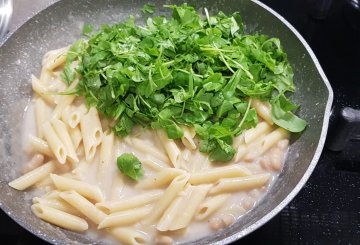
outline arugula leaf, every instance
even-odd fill
[[[131,178],[132,179],[137,181],[143,176],[144,172],[143,168],[141,163],[137,157],[130,153],[125,153],[123,154],[117,158],[117,165],[119,170],[125,175]]]
[[[60,75],[61,79],[68,84],[70,84],[75,80],[76,74],[70,66],[70,64],[66,64],[63,71]]]
[[[304,130],[307,124],[306,121],[298,117],[290,111],[290,109],[296,107],[291,103],[287,100],[281,99],[277,99],[271,103],[272,107],[271,113],[272,119],[274,123],[283,128],[291,132],[296,133],[300,132]]]
[[[292,103],[285,94],[293,93],[295,89],[294,80],[294,73],[279,39],[260,34],[245,34],[245,27],[240,14],[236,12],[230,15],[220,12],[212,15],[206,8],[204,18],[191,5],[181,5],[163,5],[172,11],[172,17],[156,16],[147,19],[144,25],[138,25],[134,16],[130,16],[127,21],[113,25],[102,25],[99,31],[93,32],[89,24],[84,26],[84,33],[89,39],[76,41],[70,48],[61,78],[70,85],[78,77],[79,83],[72,92],[85,97],[87,105],[95,106],[100,113],[114,120],[113,130],[119,137],[125,137],[131,133],[134,126],[165,130],[170,139],[179,139],[184,135],[180,125],[195,127],[197,135],[201,139],[199,150],[209,154],[209,158],[214,161],[230,161],[236,152],[232,145],[232,139],[248,128],[254,127],[258,124],[256,110],[250,107],[251,98],[259,98],[272,103],[272,119],[277,125],[293,132],[303,131],[307,123],[292,113],[299,107]],[[146,4],[141,11],[145,14],[153,14],[156,5]]]
[[[147,14],[145,13],[152,14],[155,12],[155,5],[151,3],[148,3],[144,5],[142,9],[141,8],[142,13]]]
[[[217,141],[218,145],[215,149],[211,151],[209,155],[209,159],[212,161],[224,161],[222,162],[230,161],[234,156],[236,152],[234,148],[230,145],[232,144],[232,140],[228,144],[226,141],[219,139]]]
[[[89,24],[84,24],[83,28],[83,32],[82,33],[87,36],[89,34],[93,31],[93,26]]]

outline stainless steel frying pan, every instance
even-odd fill
[[[30,74],[40,74],[41,59],[44,53],[48,50],[68,45],[80,37],[83,24],[88,23],[98,25],[102,23],[111,23],[125,20],[130,13],[137,13],[148,0],[135,0],[131,1],[119,0],[64,0],[55,3],[28,21],[10,36],[0,48],[0,186],[0,206],[8,215],[25,228],[34,234],[54,244],[104,244],[99,241],[94,241],[87,237],[55,227],[39,220],[30,212],[30,195],[26,193],[15,191],[6,184],[18,175],[18,169],[24,159],[21,147],[23,140],[21,133],[24,111],[32,96],[30,80]],[[332,90],[315,56],[308,45],[295,29],[283,18],[260,2],[245,0],[225,0],[214,2],[210,0],[195,1],[197,7],[206,7],[211,10],[221,10],[228,13],[239,10],[247,26],[248,33],[257,31],[280,38],[294,69],[297,89],[294,100],[301,105],[300,116],[306,119],[310,125],[302,135],[293,135],[292,142],[286,163],[277,182],[272,187],[265,198],[251,211],[244,215],[237,223],[226,229],[192,242],[191,244],[223,244],[232,242],[250,233],[268,221],[290,202],[303,186],[313,170],[320,156],[325,140],[333,95]],[[159,9],[164,3],[182,3],[178,1],[166,1],[158,0],[154,2]]]

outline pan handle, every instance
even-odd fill
[[[13,11],[13,7],[12,0],[0,0],[0,40],[8,31],[8,27]]]
[[[329,125],[328,135],[326,143],[326,147],[330,150],[335,151],[342,151],[346,146],[349,141],[360,141],[360,111],[349,107],[337,108],[339,107],[334,107],[331,114]]]

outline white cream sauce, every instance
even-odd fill
[[[233,216],[236,219],[241,219],[243,214],[250,211],[266,195],[267,191],[276,180],[279,172],[266,168],[260,164],[260,157],[254,161],[249,163],[241,162],[238,164],[248,167],[254,174],[270,172],[271,179],[266,186],[259,188],[232,194],[225,204],[213,217],[220,217],[225,214]],[[114,178],[119,178],[119,172],[116,165],[116,157],[125,152],[131,152],[141,160],[148,158],[153,159],[147,155],[132,148],[122,140],[115,137],[113,164],[111,164],[111,172],[107,183],[104,184],[105,188],[103,190],[107,200],[115,200],[124,197],[128,197],[146,192],[146,190],[139,190],[134,188],[136,183],[126,177],[122,177],[117,183],[123,183],[123,187],[119,186],[112,191]],[[202,222],[193,221],[186,230],[174,232],[166,232],[161,234],[170,235],[176,243],[186,242],[204,237],[215,232],[209,225],[212,220],[209,219]],[[95,159],[89,163],[80,163],[77,170],[78,177],[87,183],[97,184],[96,176],[97,170],[97,164],[99,157],[99,146]],[[27,108],[24,115],[23,140],[23,147],[26,151],[29,147],[27,143],[29,134],[36,135],[36,128],[34,112],[34,105],[32,101]],[[186,158],[190,159],[186,165],[191,171],[202,171],[216,167],[213,164],[207,165],[207,157],[195,150]],[[140,139],[144,140],[145,144],[154,145],[160,151],[166,154],[161,144],[157,141],[154,142],[154,134],[146,130],[138,129],[134,134]],[[110,236],[102,231],[98,231],[94,225],[90,225],[91,229],[84,234],[95,240],[104,239],[107,244],[118,243]],[[151,237],[150,241],[155,241],[157,232],[154,225],[150,226],[145,226],[140,223],[133,226],[146,233]],[[149,178],[156,173],[143,164],[145,171],[144,178]],[[39,196],[41,191],[29,192],[29,199],[35,196]],[[85,168],[81,170],[81,164],[86,164]],[[270,154],[269,151],[265,154]],[[283,152],[285,154],[286,148]]]

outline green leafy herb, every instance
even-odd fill
[[[155,5],[150,3],[148,3],[144,5],[141,11],[145,14],[147,13],[149,14],[153,14],[155,11]]]
[[[137,181],[138,180],[143,176],[144,171],[140,162],[139,159],[132,154],[128,153],[123,154],[117,158],[117,165],[120,171],[132,179]]]
[[[305,128],[307,124],[304,120],[298,117],[290,111],[299,107],[295,105],[291,102],[285,97],[281,96],[273,102],[271,103],[272,105],[272,112],[271,110],[272,119],[276,124],[285,129],[291,132],[297,133],[303,131]]]
[[[83,35],[87,35],[90,34],[93,30],[93,26],[89,24],[84,24],[83,29]]]
[[[294,91],[293,72],[279,39],[259,34],[245,34],[245,26],[239,13],[228,15],[221,12],[211,16],[205,8],[205,17],[200,16],[193,7],[185,4],[179,6],[171,5],[163,6],[172,10],[172,17],[156,16],[147,19],[144,25],[136,25],[133,15],[125,22],[112,25],[103,25],[99,31],[92,34],[87,41],[79,40],[70,49],[62,77],[65,82],[72,83],[76,74],[80,81],[75,91],[79,95],[84,96],[88,105],[94,106],[105,116],[115,120],[114,132],[119,136],[124,137],[130,134],[134,125],[140,125],[144,127],[165,130],[170,139],[179,139],[184,135],[180,125],[195,127],[197,135],[201,140],[199,150],[208,154],[212,161],[230,161],[236,152],[232,145],[233,138],[246,129],[256,126],[258,119],[255,109],[250,107],[251,98],[256,98],[271,102],[273,121],[278,125],[292,132],[299,132],[305,129],[306,123],[292,112],[298,108],[286,95]],[[148,4],[143,7],[143,13],[153,13],[154,5]],[[76,67],[69,65],[78,62]]]

